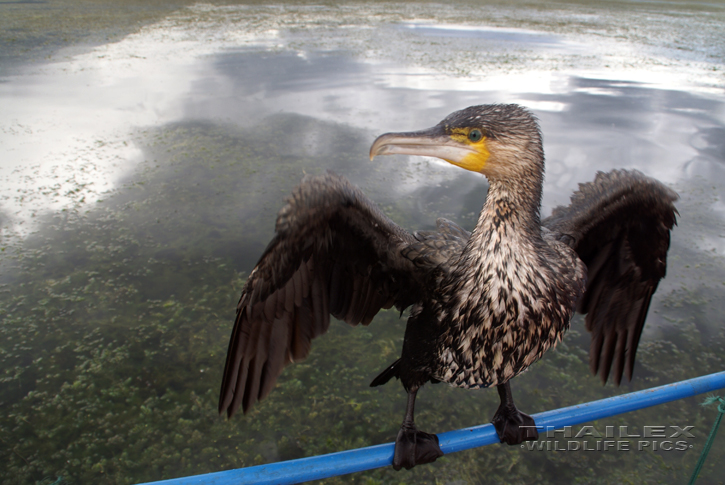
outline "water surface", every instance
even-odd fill
[[[474,104],[515,102],[529,107],[541,121],[547,160],[543,205],[544,216],[600,170],[638,169],[678,191],[679,226],[673,231],[667,274],[653,300],[632,384],[601,387],[586,371],[588,336],[578,320],[564,343],[514,383],[518,404],[531,413],[723,370],[722,292],[725,281],[725,109],[723,44],[715,42],[725,16],[720,5],[630,2],[606,8],[585,4],[517,5],[402,5],[371,2],[333,5],[220,6],[198,5],[163,16],[121,39],[44,63],[30,62],[4,76],[0,88],[0,147],[0,203],[3,334],[1,403],[10,410],[0,423],[11,483],[67,481],[132,483],[313,455],[393,440],[404,411],[404,393],[398,384],[368,389],[369,380],[399,355],[405,321],[385,311],[365,330],[338,324],[314,344],[309,360],[286,369],[276,390],[248,416],[227,422],[215,416],[216,395],[238,292],[272,234],[275,212],[302,175],[332,169],[361,186],[396,222],[409,229],[428,229],[440,215],[472,228],[486,193],[486,179],[432,159],[389,157],[368,161],[369,144],[382,132],[428,128],[453,111]],[[482,483],[486,482],[607,483],[634,477],[670,482],[684,480],[694,466],[696,451],[629,454],[544,454],[500,446],[450,456],[405,475],[383,470],[338,479],[368,483]],[[417,418],[424,429],[438,432],[489,421],[498,403],[495,394],[430,386],[422,391]],[[713,414],[698,407],[693,399],[610,420],[602,425],[697,425],[693,450],[700,450]],[[701,481],[716,484],[718,451],[714,450]]]

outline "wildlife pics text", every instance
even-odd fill
[[[640,426],[641,432],[634,432],[629,425],[615,427],[610,425],[599,428],[593,425],[583,425],[579,426],[565,426],[558,430],[538,428],[541,440],[534,442],[522,443],[520,447],[532,451],[603,452],[626,452],[651,450],[664,452],[671,451],[683,451],[691,449],[697,444],[701,443],[702,433],[697,433],[694,426],[666,425],[648,425]]]

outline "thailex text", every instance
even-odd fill
[[[674,425],[664,426],[645,426],[638,432],[630,431],[629,426],[605,426],[603,430],[586,424],[577,430],[572,426],[566,426],[561,429],[545,429],[537,426],[539,433],[546,431],[545,438],[538,441],[530,441],[523,443],[520,447],[533,451],[643,451],[647,450],[658,451],[684,451],[694,446],[688,441],[696,438],[692,433],[694,426],[678,426]]]

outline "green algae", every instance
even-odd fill
[[[355,160],[368,136],[338,125],[293,115],[277,115],[251,128],[195,122],[170,125],[137,134],[146,158],[140,169],[99,203],[41,217],[41,229],[2,254],[14,269],[6,272],[1,293],[0,386],[0,456],[3,461],[3,484],[51,483],[62,477],[64,483],[130,483],[218,471],[393,441],[404,411],[404,391],[397,383],[369,389],[369,380],[400,354],[405,323],[394,311],[382,312],[368,328],[352,328],[334,321],[328,334],[316,340],[309,358],[286,369],[272,394],[248,414],[228,421],[217,415],[217,393],[236,302],[248,268],[255,262],[241,255],[259,254],[272,232],[273,216],[283,196],[305,174],[333,167],[379,197],[388,213],[404,226],[416,228],[436,207],[410,203],[422,194],[393,198],[385,184],[395,184],[395,167]],[[724,332],[701,320],[711,301],[681,298],[676,291],[662,295],[663,306],[683,307],[683,318],[660,330],[661,336],[641,342],[633,384],[600,386],[587,372],[587,335],[579,318],[561,345],[513,383],[518,405],[527,412],[537,412],[688,378],[723,368]],[[525,451],[517,447],[491,446],[445,457],[430,465],[399,473],[388,468],[331,479],[325,483],[669,483],[687,478],[698,455],[693,449],[681,452],[575,453]],[[499,403],[494,391],[462,391],[434,384],[421,390],[417,421],[423,429],[439,432],[487,422]],[[646,425],[693,425],[699,446],[712,418],[693,398],[601,421],[595,425],[628,425],[634,432]],[[312,130],[325,130],[337,154],[325,168],[310,154],[276,142]],[[701,476],[702,483],[718,483],[716,464],[725,457],[724,449],[716,447]],[[464,198],[479,205],[484,192],[474,187]],[[472,212],[458,200],[447,209],[454,215]],[[650,323],[658,321],[660,313],[652,313]],[[699,329],[711,328],[705,338]]]
[[[401,168],[364,159],[372,133],[296,115],[276,115],[248,128],[215,122],[181,122],[145,130],[134,136],[146,160],[115,190],[96,203],[85,202],[79,192],[64,194],[71,202],[63,212],[36,215],[38,231],[25,238],[13,235],[9,215],[1,215],[0,274],[0,471],[3,483],[124,483],[131,483],[230,469],[393,441],[404,412],[404,390],[396,383],[371,390],[369,381],[400,354],[405,323],[393,312],[382,312],[369,328],[350,328],[336,321],[328,334],[316,340],[309,359],[286,369],[271,396],[248,414],[227,421],[216,414],[218,387],[236,302],[246,275],[272,234],[274,217],[284,197],[304,174],[334,169],[360,185],[396,222],[409,229],[431,228],[435,217],[445,216],[472,227],[486,185],[462,176],[392,196],[405,180],[444,179],[437,167],[422,163]],[[638,355],[633,384],[601,387],[587,372],[588,335],[578,319],[562,344],[513,384],[519,406],[530,414],[722,370],[725,338],[720,323],[723,262],[719,255],[688,247],[694,234],[699,246],[722,233],[722,222],[705,209],[718,194],[699,185],[678,188],[683,197],[668,276],[658,293]],[[688,478],[713,417],[694,398],[604,420],[598,426],[695,425],[695,448],[683,452],[573,453],[527,451],[516,447],[491,446],[442,458],[434,464],[399,473],[384,469],[331,479],[326,483],[673,483]],[[163,19],[186,3],[97,2],[54,2],[53,9],[0,17],[0,46],[12,62],[55,58],[65,47],[113,41]],[[286,47],[336,49],[343,45],[358,55],[376,58],[390,48],[372,34],[346,40],[335,28],[372,22],[385,26],[418,19],[440,20],[440,10],[373,2],[363,8],[288,9],[289,16],[276,19],[273,7],[249,22],[261,30],[277,27],[313,32]],[[631,24],[615,22],[621,9],[630,7],[639,17],[672,9],[647,31],[662,38],[671,27],[675,38],[693,5],[644,6],[627,3],[604,9],[587,2],[577,2],[582,17],[565,17],[543,8],[539,19],[492,10],[491,24],[573,34],[600,28],[594,35],[646,43],[651,40]],[[488,422],[499,402],[493,391],[468,392],[438,385],[422,389],[417,420],[426,431],[437,432]],[[498,64],[512,70],[551,65],[548,58],[502,52],[482,63],[468,54],[444,57],[456,43],[421,38],[407,58],[413,65],[431,67],[462,76]],[[716,444],[699,481],[719,484],[725,452]],[[187,27],[202,21],[217,21],[225,16],[199,8],[178,12],[173,21]],[[465,22],[482,15],[475,3],[444,11],[446,22]],[[325,134],[322,146],[299,145],[295,140],[318,137]],[[712,19],[716,23],[721,7],[701,7]],[[704,45],[696,43],[699,29],[693,29],[684,45]],[[604,26],[586,15],[609,14]],[[570,58],[554,67],[580,62]]]

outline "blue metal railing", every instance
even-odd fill
[[[230,485],[234,484],[275,485],[292,484],[332,477],[392,465],[394,443],[388,443],[369,447],[306,458],[202,475],[152,482],[155,485]],[[583,423],[649,407],[725,388],[725,371],[705,376],[632,393],[536,414],[532,416],[540,429],[551,430]],[[493,425],[487,424],[438,434],[441,450],[446,454],[500,442]]]

